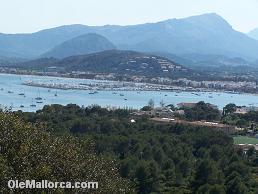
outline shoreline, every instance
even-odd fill
[[[134,89],[116,89],[112,88],[98,91],[164,91],[185,92],[204,92],[223,93],[233,94],[244,95],[251,95],[258,96],[258,93],[231,91],[223,89],[203,88],[199,88],[187,87],[171,85],[160,84],[141,82],[131,82],[127,81],[111,80],[96,79],[82,78],[69,76],[65,76],[59,75],[61,76],[53,75],[49,75],[29,74],[9,73],[4,73],[0,72],[0,75],[8,75],[25,76],[29,76],[55,78],[69,79],[80,80],[93,80],[98,82],[102,82],[123,83],[136,84],[145,85],[149,85],[158,87],[162,87],[161,88],[140,90]],[[68,90],[93,90],[95,89],[87,88],[89,89],[84,89],[76,87],[67,87],[69,88],[63,87],[55,87],[48,85],[44,84],[29,84],[23,83],[23,85],[25,85],[33,87],[37,87],[53,89]],[[168,89],[164,89],[164,87],[170,88]]]

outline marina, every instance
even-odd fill
[[[162,100],[165,104],[173,104],[175,105],[182,102],[196,102],[203,101],[217,105],[221,110],[227,103],[234,103],[243,106],[258,106],[258,96],[250,94],[237,94],[226,92],[197,91],[193,92],[180,90],[177,87],[173,92],[172,88],[161,90],[156,89],[156,91],[150,90],[154,88],[147,90],[145,84],[140,84],[130,83],[129,87],[126,83],[120,82],[79,79],[50,77],[20,75],[0,74],[0,103],[2,108],[11,108],[12,110],[33,111],[43,108],[44,105],[55,104],[60,104],[65,105],[71,103],[77,104],[81,106],[88,106],[93,104],[97,104],[104,107],[137,108],[137,109],[147,105],[149,100],[153,99],[157,107]],[[39,86],[31,86],[25,83],[32,83],[45,84],[45,87]],[[51,85],[68,86],[71,88],[62,89],[64,88],[50,87]],[[86,87],[82,90],[75,87]],[[147,87],[151,87],[154,85],[147,85]]]

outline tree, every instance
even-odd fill
[[[248,190],[244,183],[242,181],[240,177],[238,176],[237,175],[234,179],[230,180],[227,184],[227,193],[234,194],[244,194],[248,193]]]
[[[127,181],[124,180],[119,176],[117,168],[115,164],[112,160],[105,159],[102,157],[98,157],[94,152],[91,140],[87,139],[80,141],[76,138],[69,135],[57,136],[44,131],[22,121],[11,113],[7,112],[1,112],[0,117],[0,193],[9,193],[10,191],[4,186],[8,180],[34,180],[39,181],[43,180],[60,181],[69,181],[73,182],[78,181],[97,181],[101,187],[94,193],[118,193],[123,192],[127,193],[130,188]],[[37,193],[37,191],[29,190],[24,190],[24,193]],[[66,193],[65,190],[60,189],[57,193]],[[39,191],[44,193],[44,192],[48,193],[50,191],[44,190]],[[79,191],[74,190],[75,193],[79,193],[83,191]],[[17,189],[12,192],[19,192]]]
[[[152,108],[153,110],[154,108],[154,106],[155,104],[153,99],[150,99],[148,103],[148,106]]]
[[[236,111],[237,107],[235,104],[231,103],[229,104],[228,104],[224,107],[223,111],[224,109],[224,114],[226,115],[234,113]]]
[[[256,151],[254,147],[253,146],[248,149],[246,155],[247,153],[248,158],[251,158],[255,156],[256,155]]]
[[[160,102],[160,106],[163,107],[165,106],[165,104],[163,100],[163,98]]]

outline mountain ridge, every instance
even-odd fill
[[[17,53],[23,57],[37,57],[49,51],[59,44],[86,33],[97,33],[109,39],[118,49],[131,50],[142,52],[164,52],[176,54],[190,54],[194,53],[203,54],[226,55],[230,57],[240,57],[246,59],[256,60],[258,57],[258,41],[251,38],[245,34],[234,30],[230,24],[219,15],[213,13],[211,14],[206,14],[180,19],[171,19],[154,23],[150,23],[126,26],[112,25],[99,26],[73,25],[68,25],[40,31],[32,34],[0,35],[0,50],[13,53]]]

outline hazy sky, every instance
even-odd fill
[[[215,12],[219,14],[223,17],[236,29],[243,32],[247,32],[252,29],[258,27],[258,0],[0,0],[0,32],[7,33],[34,32],[43,29],[68,24],[104,25],[105,24],[121,24],[119,25],[136,24],[150,22],[154,22],[166,19],[175,18],[181,18],[206,13]]]

